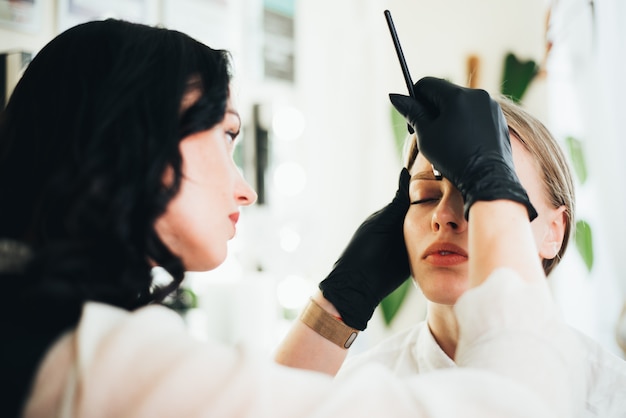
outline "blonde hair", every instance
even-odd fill
[[[574,223],[575,205],[575,194],[572,174],[563,151],[557,141],[543,124],[536,118],[511,100],[505,97],[496,98],[507,121],[510,133],[516,137],[531,155],[542,180],[547,201],[553,208],[565,207],[565,224],[564,235],[558,255],[551,259],[543,259],[542,264],[546,276],[557,266],[566,250],[571,236]],[[417,139],[415,135],[411,135],[405,144],[404,154],[405,166],[410,170],[418,155]]]

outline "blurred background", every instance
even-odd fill
[[[182,291],[170,303],[183,314],[192,332],[200,338],[250,344],[271,351],[334,263],[361,221],[392,199],[402,164],[401,143],[406,135],[405,124],[394,115],[387,94],[407,91],[383,13],[390,9],[414,81],[429,74],[455,83],[511,95],[547,126],[560,141],[575,170],[578,204],[576,233],[568,252],[549,280],[567,321],[622,358],[626,349],[626,271],[620,260],[626,253],[626,197],[624,156],[626,152],[620,124],[626,113],[622,98],[626,96],[626,28],[626,4],[620,0],[338,0],[0,0],[0,98],[3,106],[24,66],[49,40],[68,27],[89,20],[113,17],[181,30],[212,47],[231,50],[234,62],[234,99],[244,121],[243,136],[235,155],[240,168],[259,193],[258,204],[244,209],[228,260],[214,272],[189,274]],[[379,308],[351,351],[360,352],[394,332],[423,319],[425,303],[420,291],[410,284],[383,308]]]

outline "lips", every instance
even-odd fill
[[[422,257],[427,262],[436,266],[454,266],[466,262],[468,258],[467,252],[459,246],[449,243],[434,243],[425,250]]]
[[[234,237],[236,233],[236,225],[239,219],[240,213],[238,212],[234,212],[229,215],[229,219],[231,220],[232,224],[232,231],[230,235],[229,240],[234,238]]]

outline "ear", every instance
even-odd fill
[[[552,259],[556,257],[561,248],[563,241],[567,216],[565,205],[552,210],[546,221],[547,230],[539,247],[539,254],[542,259]]]

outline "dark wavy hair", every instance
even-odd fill
[[[155,223],[179,188],[182,175],[179,142],[189,134],[210,128],[224,119],[231,77],[230,57],[226,51],[214,50],[182,33],[176,31],[109,19],[76,26],[59,35],[41,50],[27,67],[0,118],[0,240],[26,247],[31,256],[18,270],[0,271],[3,291],[2,315],[4,356],[19,356],[8,375],[27,387],[39,359],[57,336],[77,323],[84,301],[99,301],[130,310],[162,299],[181,283],[184,272],[182,261],[165,246],[155,231]],[[162,288],[153,288],[151,272],[154,263],[171,273],[174,282]],[[200,90],[201,98],[187,110],[181,109],[182,98],[191,88]],[[162,177],[167,167],[173,168],[174,182],[165,186]]]

